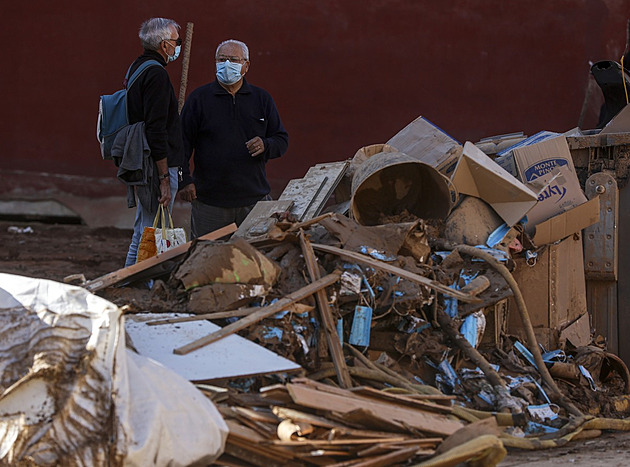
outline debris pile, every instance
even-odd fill
[[[239,335],[286,360],[277,366],[242,369],[197,370],[187,377],[217,403],[231,430],[222,460],[260,465],[388,465],[416,462],[443,466],[480,456],[493,466],[505,455],[504,446],[531,449],[552,447],[608,429],[629,430],[630,378],[626,364],[606,348],[606,339],[592,334],[587,307],[581,230],[599,226],[602,189],[587,197],[572,161],[570,138],[585,138],[578,128],[564,134],[542,132],[532,137],[513,134],[462,145],[421,116],[385,144],[362,147],[352,160],[312,166],[303,179],[291,181],[278,201],[260,201],[240,227],[231,226],[136,265],[89,282],[84,287],[117,301],[144,323],[140,334],[159,328],[182,339],[164,351],[173,370],[200,351],[209,359],[220,342]],[[149,301],[124,302],[110,285],[155,278]],[[215,328],[193,338],[184,333],[184,325],[209,321]],[[160,318],[140,318],[145,311],[163,312]],[[255,362],[258,354],[254,349],[246,358]]]
[[[292,180],[277,201],[260,201],[240,226],[231,225],[134,265],[82,284],[84,288],[118,304],[126,315],[127,344],[139,354],[158,361],[192,383],[216,404],[230,429],[223,455],[216,461],[225,465],[452,465],[473,459],[485,465],[497,465],[510,447],[526,449],[550,448],[609,429],[630,430],[630,372],[601,335],[593,334],[586,296],[583,231],[601,235],[607,188],[586,189],[602,174],[575,170],[572,151],[576,139],[588,138],[578,128],[564,134],[542,132],[531,137],[513,134],[462,145],[421,116],[385,143],[361,148],[351,160],[315,165],[302,179]],[[616,274],[616,261],[588,262],[593,278]],[[150,292],[118,285],[141,284],[153,281]]]

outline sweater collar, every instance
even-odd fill
[[[160,55],[157,51],[149,50],[145,49],[143,54],[142,54],[141,58],[145,57],[149,59],[157,60],[162,66],[166,67],[167,63],[164,59],[161,54]]]
[[[224,89],[216,79],[212,83],[214,89],[214,93],[218,95],[223,94],[232,95],[228,91]],[[243,82],[241,87],[235,94],[248,94],[252,92],[251,87],[247,82],[245,78],[243,78]]]

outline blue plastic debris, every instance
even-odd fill
[[[598,390],[594,380],[589,371],[583,366],[582,365],[578,365],[578,367],[582,375],[586,378],[589,383],[590,386],[593,391],[597,391]]]
[[[528,360],[530,364],[536,368],[538,368],[536,364],[533,356],[529,350],[519,341],[514,342],[514,347]]]
[[[342,346],[343,348],[343,318],[339,318],[337,322],[337,326],[336,327],[339,338],[340,343]]]
[[[460,384],[459,378],[456,372],[448,360],[444,359],[438,366],[439,373],[436,375],[435,380],[438,386],[442,386],[447,389],[448,394],[452,394],[456,386]]]
[[[531,421],[528,422],[523,430],[527,435],[544,434],[553,433],[559,430],[553,427]]]
[[[460,332],[475,349],[478,345],[479,329],[483,320],[483,326],[485,326],[485,316],[482,314],[474,313],[466,317],[460,328]]]
[[[355,308],[352,326],[349,338],[349,342],[351,345],[364,346],[369,346],[372,315],[372,307],[357,305]]]
[[[511,227],[504,223],[493,231],[489,236],[486,242],[486,245],[491,248],[492,248],[501,242],[505,237],[508,233],[510,231]]]
[[[542,356],[543,361],[547,363],[562,362],[566,362],[567,358],[565,352],[560,349],[555,350],[543,353]]]
[[[395,256],[386,254],[385,252],[377,250],[371,247],[361,246],[358,250],[363,254],[365,254],[379,260],[389,262],[394,261],[398,258]]]
[[[273,327],[264,327],[264,332],[261,337],[265,339],[266,340],[268,340],[276,338],[281,341],[283,335],[283,331],[281,328]]]
[[[535,405],[528,405],[527,410],[534,420],[541,422],[548,420],[553,420],[559,417],[558,416],[557,413],[552,410],[551,406],[548,402],[547,404]]]

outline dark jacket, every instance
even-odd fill
[[[182,167],[184,178],[179,189],[194,181],[198,200],[206,204],[221,207],[242,207],[251,205],[264,198],[270,193],[270,187],[266,176],[265,165],[269,159],[280,157],[288,149],[288,134],[283,126],[273,99],[265,89],[250,85],[245,80],[234,97],[215,81],[194,90],[187,100],[182,112],[182,121],[184,133],[185,161]],[[266,149],[260,156],[251,157],[245,143],[256,136],[262,137]],[[190,176],[188,161],[194,151],[194,175]]]
[[[152,66],[143,72],[134,84],[128,91],[127,100],[129,121],[130,125],[144,120],[147,141],[151,150],[151,156],[155,161],[167,158],[168,166],[173,167],[181,166],[184,160],[181,122],[178,111],[178,103],[168,74],[164,67]],[[131,67],[129,77],[143,61],[154,59],[166,66],[166,62],[158,52],[145,50],[143,54],[134,61]]]

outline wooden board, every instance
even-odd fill
[[[362,254],[327,245],[317,244],[312,244],[313,249],[329,253],[379,269],[434,289],[444,294],[455,298],[464,302],[473,303],[478,303],[482,301],[476,297],[466,294],[430,279],[389,264]]]
[[[190,316],[191,315],[144,313],[125,315],[125,328],[139,354],[155,360],[191,381],[199,381],[235,377],[240,377],[271,373],[299,371],[302,367],[245,338],[234,335],[187,355],[177,355],[172,352],[173,348],[207,335],[222,328],[208,321],[198,321],[159,326],[151,326],[146,323],[159,318]]]
[[[315,388],[300,384],[287,384],[287,388],[295,403],[304,406],[320,410],[337,412],[343,414],[359,409],[368,410],[382,419],[417,429],[427,433],[448,436],[463,427],[462,423],[440,414],[431,413],[406,406],[400,406],[390,403],[380,402],[357,396],[346,390],[345,395],[340,393],[334,394],[320,391]]]
[[[161,273],[168,272],[160,269],[161,266],[168,261],[177,259],[185,254],[193,243],[189,241],[163,253],[135,264],[110,273],[85,283],[84,287],[92,293],[110,286],[118,284],[124,281],[132,282],[141,275],[149,274],[154,271]],[[200,237],[198,240],[215,240],[235,232],[237,228],[235,223],[227,226]]]
[[[318,164],[310,168],[302,179],[291,179],[278,200],[288,200],[293,201],[293,206],[290,211],[300,222],[305,221],[319,215],[325,204],[336,187],[347,169],[349,161]]]
[[[352,388],[352,381],[347,368],[343,351],[336,328],[334,319],[332,315],[328,301],[328,297],[325,291],[321,289],[315,293],[315,296],[323,329],[336,372],[338,381],[342,388]],[[309,240],[301,230],[299,237],[305,263],[310,277],[312,281],[316,281],[321,278],[317,261]]]
[[[278,221],[272,216],[274,213],[290,211],[294,201],[288,200],[276,200],[274,201],[259,201],[241,224],[238,229],[233,235],[233,237],[239,237],[248,240],[265,238],[271,228]]]

